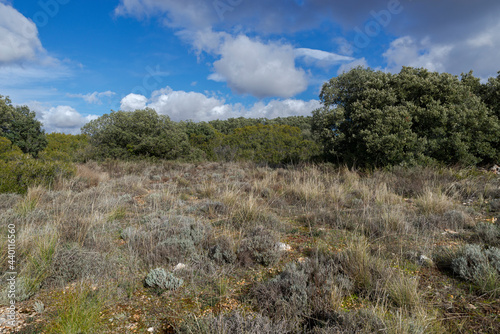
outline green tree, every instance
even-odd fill
[[[324,85],[320,97],[323,107],[313,112],[313,132],[323,145],[325,155],[331,160],[351,164],[378,166],[405,163],[414,163],[433,160],[451,164],[461,164],[465,165],[488,162],[498,158],[498,153],[495,142],[500,134],[500,126],[497,118],[473,91],[476,84],[470,77],[460,80],[455,76],[406,67],[398,74],[392,74],[359,67],[332,79]]]
[[[135,156],[146,157],[155,157],[165,159],[174,159],[189,155],[190,147],[187,136],[177,124],[171,121],[169,116],[159,115],[152,109],[145,109],[132,112],[117,111],[106,114],[88,123],[82,127],[82,133],[88,136],[89,142],[94,150],[95,159],[116,158],[130,158]]]
[[[3,136],[9,139],[13,144],[17,146],[25,153],[31,154],[32,156],[37,157],[38,153],[46,147],[47,141],[44,130],[42,128],[42,123],[35,118],[37,115],[26,106],[12,106],[11,101],[8,97],[4,97],[0,95],[0,136]]]

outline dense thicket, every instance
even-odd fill
[[[134,157],[155,157],[165,159],[176,159],[185,156],[189,154],[190,147],[187,135],[180,127],[167,116],[157,114],[153,109],[145,109],[131,112],[118,111],[106,114],[86,124],[82,129],[82,133],[88,136],[89,142],[94,149],[93,158],[117,158],[124,159]]]
[[[369,69],[357,68],[332,79],[323,86],[320,96],[323,107],[313,112],[313,132],[323,145],[326,158],[332,161],[353,165],[370,166],[382,166],[398,164],[412,164],[434,162],[449,164],[472,165],[496,161],[499,157],[500,124],[495,110],[498,106],[498,77],[483,85],[470,73],[459,78],[450,74],[406,67],[397,75]]]
[[[8,139],[25,153],[31,154],[32,156],[36,157],[40,151],[44,149],[47,144],[47,141],[40,121],[36,120],[35,116],[35,112],[31,111],[27,106],[18,106],[14,107],[8,97],[4,97],[0,94],[0,135]]]

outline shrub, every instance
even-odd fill
[[[29,155],[21,153],[15,149],[6,149],[5,140],[0,137],[0,193],[4,192],[17,193],[25,193],[29,187],[38,185],[49,186],[53,185],[56,180],[60,177],[69,177],[75,174],[74,166],[69,163],[61,161],[56,161],[40,159],[32,159]]]
[[[168,116],[158,115],[153,109],[145,109],[132,112],[119,111],[104,115],[86,124],[82,129],[82,133],[88,136],[90,145],[94,148],[94,159],[101,160],[108,158],[153,157],[168,159],[176,159],[187,155],[190,149],[190,145],[187,136],[178,125],[171,121]]]
[[[209,258],[216,262],[220,264],[228,263],[230,264],[235,262],[237,257],[234,249],[234,243],[232,239],[227,236],[221,236],[212,242],[216,245],[211,246],[209,250]]]
[[[258,124],[236,129],[230,134],[224,138],[218,152],[223,151],[222,147],[229,147],[228,151],[235,153],[234,157],[228,156],[220,157],[228,160],[235,157],[238,160],[248,160],[260,163],[278,164],[285,163],[293,163],[310,160],[313,156],[319,153],[318,145],[315,142],[305,139],[299,128],[286,125],[266,125]]]
[[[238,250],[238,257],[243,264],[250,264],[247,262],[253,262],[268,266],[276,263],[279,259],[281,255],[281,252],[278,247],[279,240],[275,233],[260,226],[250,231],[242,241]]]
[[[7,138],[15,145],[20,148],[23,152],[36,157],[40,151],[46,147],[47,141],[44,130],[42,128],[42,123],[36,119],[36,114],[26,106],[12,106],[10,99],[8,97],[4,98],[0,94],[0,136],[3,136]]]
[[[183,279],[175,277],[172,273],[168,272],[168,273],[162,268],[157,268],[150,271],[147,275],[144,282],[146,286],[154,289],[160,292],[163,290],[174,290],[178,288],[183,285]]]
[[[280,321],[274,322],[268,318],[259,314],[251,314],[245,315],[238,311],[234,311],[227,314],[220,314],[219,316],[211,315],[200,318],[192,316],[187,319],[177,328],[176,332],[190,334],[194,333],[205,334],[217,334],[221,333],[242,334],[283,334],[290,333],[288,324],[284,321]]]
[[[455,76],[445,73],[430,72],[424,69],[404,67],[399,74],[392,74],[359,67],[334,78],[324,84],[320,96],[323,107],[313,112],[313,131],[323,144],[326,156],[333,161],[352,165],[377,166],[423,163],[437,161],[449,164],[459,164],[468,165],[491,161],[498,158],[497,142],[500,129],[498,119],[480,98]]]
[[[484,222],[479,222],[475,227],[475,231],[479,240],[490,246],[500,246],[500,227],[495,224]]]
[[[500,295],[500,249],[494,247],[484,250],[478,245],[472,245],[468,244],[461,248],[457,253],[452,261],[452,268],[453,272],[462,278],[476,284],[481,291],[497,296]]]
[[[257,286],[252,293],[260,310],[274,319],[289,319],[296,323],[300,322],[302,317],[307,314],[308,300],[309,293],[308,288],[309,282],[309,273],[306,267],[300,264],[298,265],[291,263],[282,273],[270,280]]]
[[[160,217],[147,217],[145,223],[138,227],[129,227],[123,230],[121,234],[122,238],[127,242],[131,250],[135,252],[150,266],[161,264],[169,264],[181,262],[185,262],[195,252],[196,248],[205,240],[208,230],[208,226],[192,218],[183,216]]]
[[[63,286],[68,283],[82,279],[91,278],[101,278],[108,273],[113,273],[115,269],[115,265],[111,263],[100,253],[86,249],[76,244],[71,244],[57,250],[54,256],[50,275],[47,279],[47,283]]]

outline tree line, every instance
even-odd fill
[[[250,161],[275,165],[313,161],[317,162],[326,161],[344,165],[371,168],[399,165],[441,164],[467,166],[492,164],[500,162],[500,74],[483,82],[471,72],[458,76],[405,66],[398,75],[359,67],[331,79],[323,85],[319,98],[323,105],[309,116],[295,116],[272,119],[260,118],[235,118],[205,122],[182,121],[174,122],[168,116],[160,115],[150,108],[131,112],[114,111],[84,125],[81,130],[81,135],[45,134],[33,111],[25,106],[13,106],[9,98],[0,95],[0,165],[1,175],[0,191],[16,188],[17,193],[40,181],[38,175],[51,181],[57,173],[72,174],[71,163],[89,160],[122,159],[159,159],[195,161]],[[7,184],[5,174],[15,181]]]

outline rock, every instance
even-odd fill
[[[284,243],[278,243],[278,245],[277,245],[279,250],[282,251],[290,251],[292,249],[291,246]]]
[[[173,269],[173,271],[176,271],[185,269],[187,267],[186,265],[182,263],[178,263]]]
[[[154,327],[151,327],[147,329],[148,332],[153,333],[154,331]]]
[[[433,260],[428,257],[424,255],[420,255],[418,262],[421,266],[429,267],[433,266]]]

